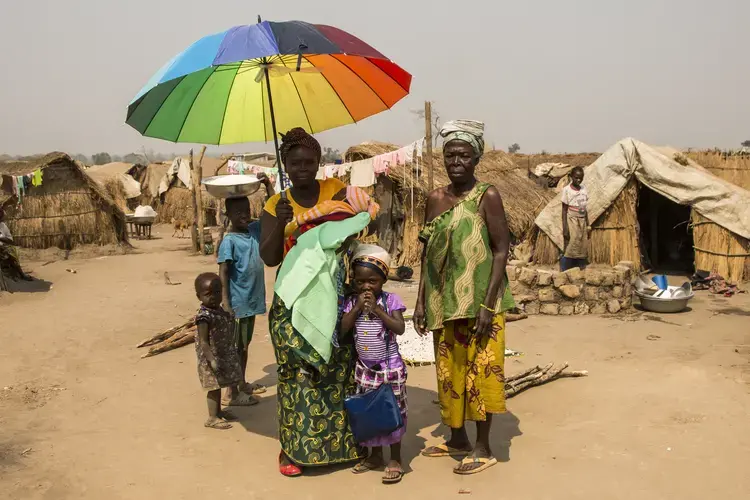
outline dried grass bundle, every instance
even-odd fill
[[[635,264],[636,270],[640,270],[639,226],[637,217],[638,184],[634,176],[632,177],[610,207],[592,224],[592,231],[590,240],[589,259],[590,263],[614,265],[622,261],[630,261]]]
[[[118,207],[126,213],[128,210],[128,202],[125,191],[121,181],[117,178],[107,178],[103,183],[103,187],[105,191]]]
[[[727,279],[735,281],[744,281],[750,279],[750,242],[713,222],[707,219],[693,210],[692,214],[693,234],[695,250],[695,263],[697,269],[715,272]]]
[[[710,151],[703,151],[701,152],[691,152],[686,155],[699,164],[715,176],[732,183],[746,190],[750,190],[750,156],[746,155],[724,155],[726,154]]]

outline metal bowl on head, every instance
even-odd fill
[[[217,198],[237,198],[250,196],[259,190],[261,183],[259,179],[254,175],[223,175],[206,178],[201,181],[210,195]]]

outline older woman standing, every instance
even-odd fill
[[[483,123],[461,120],[447,123],[441,131],[444,142],[444,162],[451,185],[429,193],[426,209],[426,225],[419,238],[425,243],[418,301],[414,313],[415,324],[420,333],[432,330],[435,338],[437,378],[442,423],[451,427],[451,436],[447,443],[423,450],[423,456],[434,457],[467,455],[453,471],[458,474],[476,474],[497,463],[489,444],[492,415],[505,412],[504,373],[505,328],[504,312],[515,306],[505,274],[509,245],[509,232],[501,196],[495,187],[477,180],[474,173],[484,150]],[[477,439],[473,450],[465,429],[465,420],[477,422]]]
[[[363,456],[350,428],[343,404],[346,395],[354,392],[353,366],[354,350],[352,339],[335,343],[328,361],[324,360],[311,344],[292,325],[292,312],[276,294],[269,312],[270,334],[278,365],[278,384],[277,407],[280,443],[282,449],[279,459],[279,470],[285,476],[299,476],[302,472],[302,466],[327,465],[359,460]],[[339,179],[315,180],[321,158],[321,146],[315,139],[301,128],[296,128],[285,134],[279,151],[292,185],[283,196],[277,194],[268,200],[261,218],[261,235],[260,254],[266,265],[273,267],[281,264],[285,257],[285,242],[293,235],[296,224],[291,223],[294,218],[327,201],[346,198],[346,187]]]

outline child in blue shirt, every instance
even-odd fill
[[[245,382],[245,377],[249,345],[252,339],[255,323],[255,316],[265,314],[266,310],[264,274],[264,265],[259,255],[260,221],[251,221],[249,199],[243,197],[226,199],[226,210],[230,225],[220,244],[218,253],[219,273],[223,287],[222,307],[234,315],[234,333],[237,344],[242,372],[242,381],[240,385],[228,389],[222,402],[226,406],[253,406],[259,401],[252,395],[264,393],[267,389],[259,384],[252,385]],[[258,178],[264,183],[268,197],[274,193],[273,185],[265,175],[259,173]]]

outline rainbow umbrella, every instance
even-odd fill
[[[126,122],[143,135],[171,141],[219,145],[274,140],[278,156],[277,129],[284,130],[300,126],[312,134],[356,122],[390,108],[409,93],[411,75],[362,40],[338,28],[296,21],[282,22],[262,22],[257,24],[234,27],[224,32],[202,38],[174,58],[155,74],[129,105]]]

